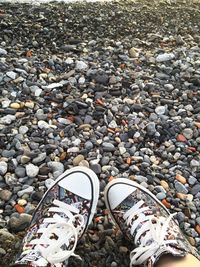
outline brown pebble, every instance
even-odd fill
[[[183,184],[186,184],[187,182],[186,178],[179,174],[176,174],[176,178],[175,176],[176,180],[177,180]]]
[[[196,242],[194,238],[190,236],[188,238],[187,236],[189,243],[193,246],[197,245],[196,244]]]
[[[163,180],[162,181],[161,179],[160,184],[165,190],[169,190],[169,186],[167,182]]]
[[[128,252],[128,248],[124,246],[120,246],[119,248],[119,252],[125,254]]]

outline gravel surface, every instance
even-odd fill
[[[108,181],[117,177],[129,178],[141,184],[150,190],[173,212],[177,212],[177,220],[190,242],[200,250],[200,70],[200,15],[198,3],[173,1],[156,3],[143,0],[138,2],[123,1],[108,3],[95,3],[45,4],[37,6],[0,3],[0,142],[0,266],[7,266],[12,261],[20,246],[20,241],[31,219],[33,211],[48,187],[64,170],[78,165],[90,167],[99,177],[101,190],[97,211],[93,222],[79,244],[76,252],[83,257],[82,263],[72,258],[69,266],[100,267],[128,267],[131,245],[114,226],[107,214],[102,193]]]

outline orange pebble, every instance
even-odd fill
[[[21,214],[22,213],[24,213],[24,207],[20,206],[21,205],[17,204],[16,203],[15,208],[17,211],[17,212]]]
[[[104,106],[104,102],[100,99],[97,99],[96,101],[96,105],[97,104]]]
[[[107,128],[107,131],[111,133],[115,134],[115,131],[113,129],[109,128]]]
[[[166,208],[171,208],[171,204],[165,199],[164,200],[163,198],[162,203]]]
[[[177,180],[183,184],[186,184],[187,182],[186,178],[179,174],[176,174],[176,180]]]
[[[200,122],[194,122],[194,125],[198,128],[200,128]]]
[[[131,158],[127,158],[127,164],[130,165],[131,163]]]
[[[200,225],[197,225],[195,228],[196,232],[200,235]]]
[[[26,53],[26,57],[32,57],[32,50],[28,50]]]

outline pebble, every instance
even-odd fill
[[[84,160],[84,156],[82,155],[77,155],[73,160],[73,164],[74,166],[78,166],[80,163],[80,162]]]
[[[88,66],[85,62],[81,61],[78,61],[77,59],[76,64],[76,69],[79,70],[84,70],[88,68]]]
[[[183,134],[188,140],[192,139],[193,135],[193,130],[189,128],[185,128],[182,133],[183,133]]]
[[[189,193],[188,192],[187,188],[184,186],[186,185],[184,185],[180,182],[179,181],[175,181],[174,185],[175,183],[175,188],[177,191],[177,192],[185,194]]]
[[[29,225],[32,218],[32,216],[28,214],[22,213],[18,218],[14,217],[11,217],[9,221],[8,222],[8,226],[10,230],[11,228],[11,231],[15,232],[19,232],[25,230]]]
[[[8,166],[6,162],[0,161],[0,175],[5,175],[7,171],[8,167]]]
[[[5,49],[1,48],[0,49],[0,56],[4,56],[7,55],[7,51]]]
[[[157,106],[155,110],[156,114],[160,115],[164,115],[166,111],[166,107],[164,106],[158,106],[158,108]]]
[[[172,53],[163,53],[165,54],[161,54],[156,57],[156,61],[159,62],[163,62],[171,60],[175,58],[175,55]]]
[[[166,194],[164,192],[160,192],[156,194],[156,197],[160,200],[162,200],[166,198]]]
[[[101,172],[101,165],[99,164],[94,164],[89,167],[97,174],[100,174]]]
[[[33,178],[37,176],[39,172],[39,167],[33,164],[29,163],[25,168],[26,168],[26,173],[28,177]]]
[[[194,185],[191,189],[191,194],[194,195],[196,195],[199,191],[200,193],[200,184],[198,184]]]
[[[115,151],[116,149],[114,145],[110,143],[104,142],[103,141],[102,146],[104,151],[111,152]]]
[[[11,198],[12,194],[12,192],[8,190],[4,189],[6,190],[1,190],[0,193],[0,199],[6,201],[7,201]]]

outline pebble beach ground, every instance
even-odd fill
[[[200,66],[200,5],[191,1],[154,2],[142,0],[94,3],[54,3],[37,5],[0,3],[0,194],[0,266],[8,266],[13,260],[20,247],[20,241],[31,219],[31,215],[46,190],[64,170],[78,165],[90,167],[99,177],[101,191],[96,215],[93,222],[79,244],[76,251],[82,258],[82,262],[72,258],[68,266],[101,267],[128,267],[131,245],[113,225],[106,211],[102,192],[108,181],[120,177],[131,179],[141,184],[154,193],[171,212],[177,212],[176,217],[189,242],[200,250]]]

